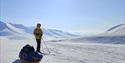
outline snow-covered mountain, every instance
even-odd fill
[[[44,34],[48,36],[61,37],[69,37],[78,36],[78,35],[67,32],[62,31],[60,30],[54,29],[50,29],[42,28]],[[34,28],[35,27],[27,27],[21,24],[15,24],[9,23],[12,25],[16,27],[17,28],[24,29],[24,31],[28,33],[32,33]]]
[[[93,42],[100,43],[108,43],[121,44],[125,44],[125,24],[122,24],[112,27],[106,31],[100,34],[92,36],[79,38],[75,39],[70,40],[72,41],[77,42],[91,42],[95,43]]]
[[[110,29],[107,30],[103,33],[102,33],[98,35],[105,36],[125,36],[125,22],[124,24],[120,24],[110,28]]]
[[[19,35],[32,34],[34,27],[27,27],[21,24],[5,23],[1,21],[0,22],[0,36],[14,35]],[[69,37],[68,38],[76,37],[79,36],[68,32],[60,31],[62,30],[51,29],[47,29],[43,28],[43,32],[45,37],[58,38],[65,38]]]
[[[26,31],[25,33],[23,29],[19,29],[15,27],[8,23],[5,23],[0,21],[0,36],[4,36],[13,35],[22,34],[26,34]]]

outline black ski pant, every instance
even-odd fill
[[[37,45],[36,51],[37,50],[39,52],[40,52],[41,44],[41,39],[36,39]]]

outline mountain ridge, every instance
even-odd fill
[[[11,35],[15,34],[19,34],[17,33],[21,34],[24,34],[29,33],[27,34],[32,34],[33,31],[35,27],[31,26],[32,27],[27,27],[21,24],[19,24],[7,23],[0,21],[0,27],[1,25],[0,30],[0,35],[4,36],[4,34],[8,35],[6,34],[7,33],[9,34]],[[44,35],[46,36],[58,38],[63,38],[70,37],[68,38],[72,37],[76,37],[80,35],[78,35],[67,32],[65,32],[61,30],[54,29],[50,29],[42,28]],[[5,29],[8,29],[8,31],[3,30]],[[6,33],[3,33],[5,32],[6,32]],[[11,33],[11,32],[12,32],[13,33]]]
[[[98,34],[93,36],[83,37],[78,38],[69,40],[69,41],[80,42],[84,42],[82,43],[86,42],[97,43],[106,43],[119,44],[125,44],[125,24],[119,24],[121,25],[117,25],[110,28],[106,31],[100,34]]]

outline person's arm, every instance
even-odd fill
[[[34,29],[33,33],[35,36],[36,32],[36,29]]]
[[[43,36],[43,32],[41,28],[41,38]]]
[[[41,40],[43,37],[43,33],[42,29],[40,29],[41,31]]]

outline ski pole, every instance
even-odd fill
[[[44,53],[44,48],[42,44],[44,43],[41,44],[43,53]]]
[[[43,44],[44,42],[45,46],[47,49],[50,55],[50,53],[51,53],[48,47],[47,46],[47,45],[44,41],[43,39]]]

